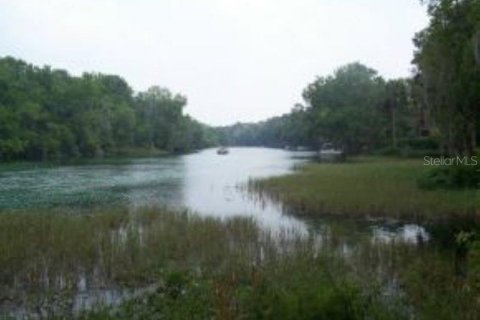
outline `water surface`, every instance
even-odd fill
[[[305,163],[314,153],[306,151],[299,152],[266,148],[231,148],[228,155],[217,155],[215,148],[187,155],[152,158],[129,159],[116,162],[106,162],[61,166],[32,165],[17,169],[5,167],[0,172],[0,209],[56,207],[85,208],[102,205],[127,205],[132,207],[157,205],[188,209],[199,214],[224,218],[236,216],[250,216],[257,220],[261,226],[275,231],[291,229],[305,233],[312,230],[318,231],[333,223],[330,219],[320,218],[312,223],[285,213],[280,204],[253,196],[244,189],[249,179],[282,175],[290,172],[294,168]],[[339,221],[353,233],[366,232],[374,239],[384,241],[392,239],[415,243],[421,237],[428,240],[428,235],[422,227],[416,225],[375,221],[371,222],[346,223]]]
[[[245,185],[251,179],[282,175],[290,172],[296,167],[310,161],[312,153],[263,148],[231,148],[229,154],[224,156],[217,155],[215,148],[188,155],[153,158],[128,159],[120,161],[58,166],[39,164],[29,164],[16,167],[9,165],[0,166],[0,210],[56,207],[60,208],[87,209],[98,206],[124,206],[135,207],[156,205],[188,209],[201,215],[218,217],[224,219],[236,216],[248,216],[256,219],[263,228],[274,232],[291,230],[298,234],[313,235],[319,246],[331,247],[336,251],[346,254],[361,250],[361,246],[371,242],[416,244],[430,240],[430,235],[422,226],[405,222],[382,219],[372,219],[329,216],[301,218],[285,209],[279,204],[248,193]],[[85,275],[79,274],[79,284],[72,303],[73,309],[79,311],[92,308],[95,304],[115,305],[137,293],[141,293],[152,288],[140,288],[133,293],[113,288],[88,288]],[[6,306],[3,313],[18,315],[30,311]],[[3,309],[0,304],[0,316]]]
[[[275,149],[259,148],[231,148],[229,155],[219,156],[214,148],[187,155],[155,158],[132,159],[117,163],[101,163],[52,167],[39,166],[17,170],[0,170],[0,209],[52,207],[85,207],[101,205],[128,205],[134,207],[149,205],[165,205],[178,208],[187,208],[200,214],[221,217],[229,217],[239,215],[246,215],[254,217],[260,221],[262,225],[274,228],[291,227],[303,228],[303,222],[283,214],[278,205],[268,202],[258,203],[244,191],[245,182],[251,179],[288,173],[294,166],[305,162],[309,152],[294,152]]]

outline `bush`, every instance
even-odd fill
[[[376,155],[387,156],[397,156],[407,158],[415,158],[427,156],[441,156],[442,154],[439,144],[432,138],[427,137],[425,138],[421,138],[405,139],[399,140],[398,145],[396,148],[390,146],[379,149],[372,153]]]
[[[424,138],[419,138],[405,139],[399,140],[398,144],[400,149],[409,148],[407,149],[420,150],[436,150],[440,149],[438,142],[433,139],[429,137],[422,137]]]
[[[398,147],[396,148],[388,147],[374,151],[372,154],[382,156],[392,156],[406,158],[421,158],[427,156],[435,157],[439,157],[443,155],[440,149],[416,149],[406,146],[404,147]]]
[[[425,175],[420,177],[417,182],[418,186],[422,189],[426,189],[430,190],[437,189],[473,189],[480,188],[480,165],[444,165],[446,166],[435,167],[428,171]]]

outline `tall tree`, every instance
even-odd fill
[[[212,129],[197,122],[182,113],[187,101],[182,95],[175,95],[164,89],[153,87],[146,91],[135,94],[126,81],[118,76],[95,73],[86,73],[79,77],[75,77],[62,70],[53,70],[49,67],[40,68],[12,58],[0,58],[0,160],[28,159],[35,160],[58,158],[102,156],[137,147],[153,147],[174,152],[184,152],[205,147],[215,143]],[[196,138],[183,138],[192,136],[193,131]]]
[[[395,150],[398,146],[398,141],[399,137],[408,137],[411,133],[412,112],[409,109],[409,81],[402,79],[394,79],[386,82],[385,91],[385,96],[384,109],[386,117],[388,118],[389,126],[387,130],[388,134],[391,138],[391,147]]]
[[[305,89],[303,95],[314,121],[315,135],[321,140],[333,143],[351,153],[356,153],[380,145],[384,139],[385,120],[380,111],[383,103],[385,83],[383,79],[377,75],[376,71],[359,63],[352,63],[337,69],[333,75],[319,78]]]
[[[417,34],[414,40],[416,48],[414,62],[417,67],[417,73],[416,77],[420,80],[425,102],[438,127],[447,152],[451,154],[472,154],[477,144],[479,103],[480,99],[480,78],[479,67],[475,60],[475,38],[480,28],[480,2],[476,0],[430,0],[428,4],[428,13],[430,17],[430,22],[428,27]]]

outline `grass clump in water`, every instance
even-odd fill
[[[313,238],[287,233],[275,235],[262,231],[252,219],[244,218],[221,220],[201,217],[185,212],[173,212],[158,208],[145,208],[132,212],[126,209],[96,209],[90,212],[1,212],[0,220],[0,315],[22,317],[73,317],[93,319],[130,319],[135,318],[202,319],[206,318],[229,319],[243,318],[336,319],[360,319],[366,314],[374,315],[380,304],[371,299],[374,295],[362,289],[350,272],[349,266],[336,256],[323,254]],[[85,307],[78,303],[79,294],[91,298],[104,292],[124,292],[128,292],[121,301],[95,300]]]
[[[421,160],[410,159],[370,158],[358,158],[351,162],[339,164],[310,164],[289,175],[258,180],[250,181],[250,189],[255,192],[281,202],[294,211],[304,214],[314,214],[379,215],[393,217],[415,217],[431,219],[440,219],[451,215],[476,216],[480,215],[480,190],[424,190],[419,188],[417,184],[418,178],[426,174],[430,168],[422,164]]]
[[[473,302],[479,290],[463,290],[474,280],[453,277],[450,257],[395,243],[375,243],[369,238],[359,238],[351,244],[345,241],[345,235],[334,228],[320,237],[284,233],[273,235],[260,229],[252,219],[242,218],[223,220],[204,218],[185,212],[172,212],[159,208],[143,208],[132,212],[124,208],[94,210],[90,212],[4,212],[0,214],[0,316],[97,319],[363,319],[406,319],[435,314],[436,306],[442,305],[442,314],[461,318],[480,310]],[[78,303],[79,294],[89,297],[112,291],[126,292],[118,302],[98,299],[85,306]],[[429,292],[432,299],[420,299],[415,292]],[[425,277],[433,264],[438,272]],[[401,288],[389,289],[396,281],[401,281]],[[434,281],[436,273],[442,280],[439,285]],[[444,287],[449,288],[448,295],[444,294]]]

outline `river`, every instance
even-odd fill
[[[186,155],[82,163],[71,165],[26,164],[18,167],[8,166],[0,170],[0,210],[55,207],[66,208],[86,208],[103,205],[113,206],[120,204],[134,207],[156,205],[187,209],[198,214],[223,218],[238,216],[250,216],[257,220],[260,226],[277,232],[281,230],[294,230],[302,233],[317,232],[332,223],[341,224],[349,230],[351,234],[366,233],[375,240],[388,241],[392,239],[415,243],[419,240],[428,240],[429,235],[423,227],[414,224],[382,219],[360,220],[355,221],[334,219],[324,217],[307,220],[298,218],[285,212],[280,204],[256,197],[248,193],[245,187],[249,179],[253,179],[287,174],[294,168],[305,163],[314,155],[310,152],[299,152],[267,148],[231,148],[229,155],[217,155],[215,148]]]

